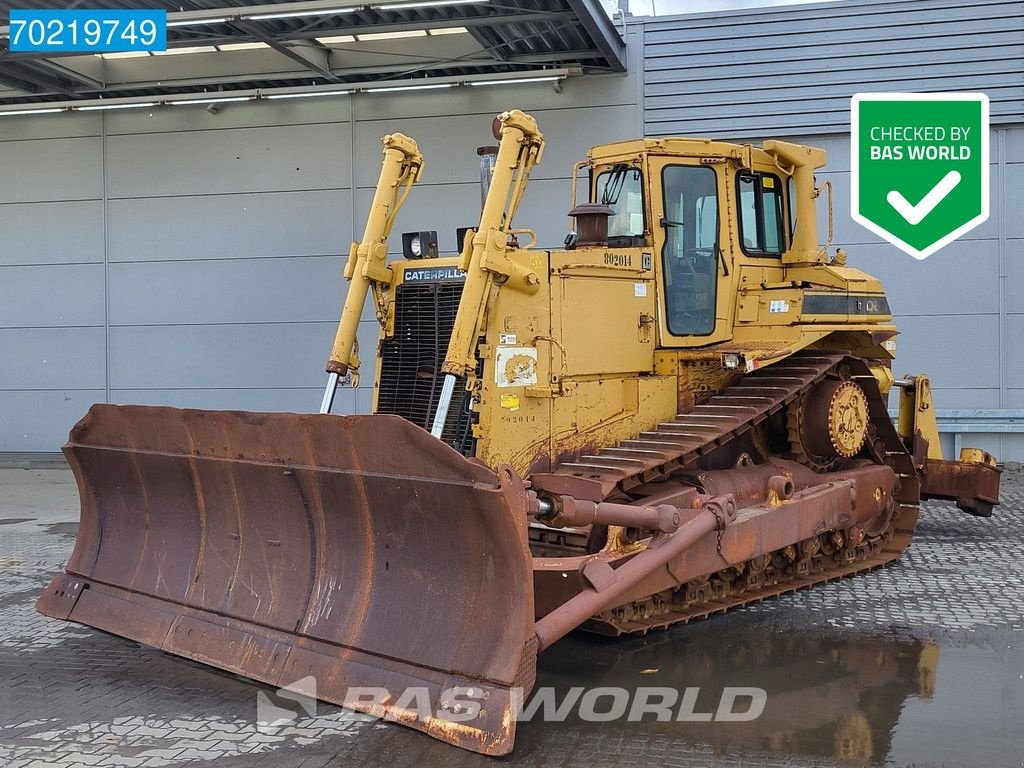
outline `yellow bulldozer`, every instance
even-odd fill
[[[545,141],[533,117],[514,109],[493,122],[498,146],[478,226],[464,233],[458,255],[440,255],[429,231],[403,236],[404,259],[389,261],[389,234],[425,163],[414,140],[399,134],[385,136],[380,176],[362,240],[351,248],[343,276],[349,281],[320,414],[261,413],[97,404],[73,429],[64,451],[77,477],[82,507],[79,535],[70,562],[39,599],[38,609],[278,686],[313,675],[319,698],[402,723],[467,749],[498,756],[513,749],[517,705],[534,685],[537,655],[576,627],[613,635],[648,632],[880,566],[898,558],[911,542],[922,498],[950,499],[967,512],[986,517],[998,502],[999,472],[991,455],[968,448],[957,461],[943,460],[928,379],[892,375],[896,331],[882,285],[818,238],[817,200],[831,189],[813,176],[827,161],[824,150],[771,140],[758,147],[691,138],[638,139],[595,147],[573,168],[572,233],[561,250],[538,249],[533,231],[512,226],[532,168],[541,161]],[[362,369],[355,332],[369,300],[380,324],[372,415],[331,415],[334,389]],[[889,417],[887,395],[899,390],[899,418]]]

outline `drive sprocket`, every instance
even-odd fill
[[[867,397],[860,385],[851,379],[837,378],[822,381],[796,399],[787,409],[787,427],[791,450],[797,460],[819,472],[832,471],[847,459],[851,459],[859,453],[868,438],[869,413]]]

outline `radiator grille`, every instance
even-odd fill
[[[444,378],[441,368],[452,331],[463,287],[463,281],[432,281],[398,285],[396,293],[394,335],[382,342],[377,412],[398,415],[428,430],[431,428],[440,397]],[[472,456],[475,448],[472,433],[473,415],[470,409],[470,398],[464,387],[465,380],[460,377],[457,382],[441,439],[466,456]]]

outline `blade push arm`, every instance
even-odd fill
[[[492,287],[497,283],[534,295],[539,290],[540,278],[536,273],[516,260],[508,245],[512,229],[512,220],[521,200],[531,170],[541,159],[544,141],[534,118],[516,109],[498,116],[500,142],[491,182],[484,205],[479,226],[463,255],[461,267],[467,274],[447,352],[442,369],[446,375],[440,400],[431,431],[435,437],[441,437],[457,376],[471,376],[476,367],[475,350],[481,332]]]
[[[329,413],[338,379],[349,371],[358,369],[358,356],[353,352],[360,320],[370,286],[390,285],[392,276],[391,269],[387,265],[387,240],[398,211],[407,198],[413,184],[420,179],[425,164],[415,140],[397,132],[382,138],[384,148],[380,174],[361,242],[352,244],[343,275],[350,285],[341,314],[335,339],[326,368],[329,378],[320,413]]]

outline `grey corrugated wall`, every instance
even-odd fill
[[[790,136],[849,131],[849,98],[858,91],[912,91],[983,90],[990,96],[993,124],[1021,121],[1024,110],[1024,3],[1020,0],[978,0],[968,3],[951,0],[857,0],[713,14],[699,14],[644,20],[644,120],[648,135],[757,136],[784,128]]]
[[[830,149],[829,177],[835,182],[837,239],[855,264],[884,278],[901,327],[898,372],[927,371],[934,376],[940,408],[1024,408],[1024,217],[1014,216],[1014,201],[1024,197],[1023,2],[915,2],[854,2],[642,20],[630,27],[631,74],[569,80],[563,94],[532,86],[239,106],[211,116],[201,109],[3,119],[0,130],[0,451],[51,451],[94,400],[240,408],[314,410],[320,400],[321,371],[343,295],[341,259],[368,204],[377,167],[380,135],[399,129],[419,138],[428,156],[427,178],[401,217],[398,229],[437,228],[444,251],[454,249],[454,228],[471,223],[478,208],[476,145],[489,143],[489,115],[513,105],[535,110],[549,139],[549,153],[531,185],[519,222],[540,228],[542,246],[561,242],[570,164],[592,143],[638,135],[676,132],[733,138],[792,137]],[[919,264],[849,219],[848,96],[857,89],[983,89],[993,97],[992,218],[967,237]],[[1007,459],[1024,459],[1024,440],[1009,436],[973,440]],[[339,395],[338,410],[365,410],[369,398],[367,387]],[[373,322],[364,323],[364,349],[372,349]],[[689,101],[673,105],[669,82]],[[894,21],[902,24],[897,35],[881,29]]]
[[[548,85],[523,85],[360,96],[224,106],[215,116],[198,107],[1,119],[0,140],[0,453],[57,451],[74,422],[96,401],[222,408],[315,411],[319,406],[326,360],[346,286],[340,275],[351,239],[359,236],[379,169],[381,135],[399,130],[417,138],[428,161],[425,176],[399,217],[397,231],[438,229],[442,251],[455,252],[455,228],[477,223],[480,205],[477,146],[493,143],[489,128],[494,114],[516,106],[535,113],[548,139],[549,154],[535,173],[518,221],[537,228],[541,245],[560,245],[566,231],[571,166],[591,145],[641,133],[638,76],[611,75],[568,80],[559,94]],[[338,392],[336,412],[368,410],[372,364],[359,389]],[[376,324],[368,313],[361,332],[365,358],[375,348]]]
[[[1024,363],[1020,354],[1024,332],[1024,218],[1018,214],[1024,184],[1024,1],[990,0],[968,3],[945,0],[851,0],[839,2],[650,19],[644,22],[644,121],[648,135],[706,135],[756,143],[765,138],[786,138],[827,148],[830,162],[817,179],[834,183],[835,244],[848,251],[850,264],[883,279],[900,331],[896,373],[928,372],[932,377],[939,409],[1024,409]],[[858,91],[941,91],[945,90],[984,91],[991,100],[991,214],[988,221],[924,262],[918,262],[854,222],[850,215],[849,98]],[[1024,460],[1024,435],[964,436],[964,443],[986,448],[1004,460]]]

